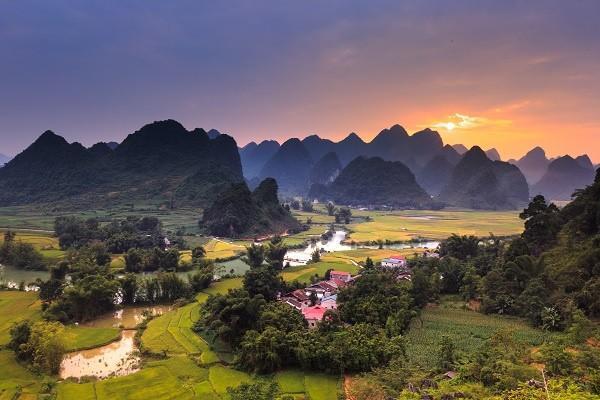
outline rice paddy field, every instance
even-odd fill
[[[21,230],[15,230],[16,235],[15,240],[33,245],[42,255],[46,259],[52,262],[62,259],[64,256],[65,252],[61,250],[57,238],[53,236],[52,232]],[[7,229],[0,229],[0,243],[4,242],[4,234]]]
[[[494,211],[450,210],[434,211],[426,210],[413,210],[386,212],[374,211],[363,211],[353,210],[353,215],[359,217],[369,217],[370,221],[360,220],[355,218],[349,226],[351,232],[347,240],[359,243],[381,240],[400,241],[408,241],[417,239],[426,240],[443,240],[452,234],[486,236],[492,233],[497,236],[505,236],[519,234],[523,229],[523,221],[519,219],[517,211]]]
[[[446,335],[452,340],[459,355],[471,354],[475,352],[498,330],[507,330],[514,332],[513,337],[517,340],[532,346],[540,345],[548,333],[530,326],[522,319],[506,316],[488,315],[467,309],[464,302],[457,297],[443,297],[439,305],[429,306],[424,309],[420,317],[413,320],[406,338],[408,359],[412,366],[430,369],[436,367],[438,351],[442,336]]]
[[[175,399],[228,400],[227,387],[239,385],[243,382],[266,381],[275,380],[280,386],[282,395],[288,394],[297,399],[336,400],[341,387],[340,377],[292,370],[258,378],[232,368],[227,365],[230,355],[221,352],[191,330],[193,323],[198,319],[200,306],[210,294],[225,293],[230,289],[240,287],[242,283],[241,277],[217,282],[197,296],[197,301],[164,314],[150,321],[141,338],[142,345],[150,351],[166,355],[165,359],[146,362],[141,370],[131,375],[81,383],[62,381],[57,386],[57,398],[62,400],[77,399],[144,399],[148,398]],[[37,399],[44,379],[32,373],[15,361],[13,353],[3,349],[0,353],[0,399]],[[35,293],[12,291],[1,291],[0,297],[0,345],[7,344],[9,327],[19,318],[40,319],[39,302]],[[113,335],[118,336],[118,329],[67,327],[68,350],[98,346],[104,341],[110,341]]]

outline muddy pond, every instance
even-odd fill
[[[134,339],[136,330],[122,330],[120,339],[107,345],[87,350],[84,350],[66,354],[61,364],[60,375],[61,379],[74,378],[78,379],[87,376],[93,376],[99,378],[106,378],[110,376],[121,376],[130,374],[139,370],[140,366],[140,357]]]

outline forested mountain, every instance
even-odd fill
[[[276,233],[283,233],[299,229],[299,224],[280,203],[278,197],[278,186],[276,181],[270,177],[261,182],[252,193],[244,182],[234,184],[219,194],[211,206],[204,210],[203,218],[200,222],[200,226],[212,235],[232,237],[254,237],[258,235]]]
[[[334,181],[342,169],[342,167],[336,153],[330,152],[320,158],[312,167],[309,178],[310,184],[328,184]]]
[[[0,205],[10,205],[36,203],[50,203],[59,208],[101,207],[127,202],[142,201],[171,206],[188,205],[207,205],[221,191],[232,183],[243,180],[241,165],[235,141],[227,135],[219,135],[212,141],[203,129],[186,130],[179,122],[170,120],[151,123],[132,134],[113,150],[107,143],[99,143],[88,149],[78,143],[69,143],[51,131],[46,131],[31,145],[0,170]]]
[[[474,145],[462,158],[453,170],[449,183],[445,186],[440,195],[441,200],[451,205],[468,208],[479,209],[516,209],[527,203],[529,196],[529,191],[527,183],[523,175],[517,167],[506,162],[490,160],[481,148]]]
[[[368,158],[364,157],[358,157],[347,165],[331,185],[313,185],[308,196],[323,201],[331,200],[338,204],[359,206],[378,205],[384,205],[396,207],[411,207],[418,208],[430,206],[431,200],[427,194],[418,184],[409,168],[400,162],[385,161],[379,157]]]
[[[248,180],[259,176],[261,170],[268,160],[276,153],[280,146],[278,142],[273,140],[266,140],[258,144],[251,142],[239,149],[239,152],[243,169],[243,174]]]
[[[279,186],[280,191],[287,195],[304,194],[308,188],[309,180],[309,173],[313,163],[312,157],[299,139],[293,138],[284,142],[275,154],[269,159],[260,172],[259,177],[262,179],[270,177],[275,178]]]
[[[553,200],[570,200],[572,195],[576,189],[584,187],[588,185],[593,181],[595,173],[591,162],[587,156],[582,156],[575,159],[570,156],[564,156],[554,160],[549,164],[546,172],[540,180],[536,184],[532,186],[532,194],[542,194],[547,198]]]

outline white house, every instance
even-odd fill
[[[388,258],[383,259],[381,262],[382,267],[394,268],[398,268],[405,267],[406,265],[406,257],[405,257],[401,255],[396,255]]]

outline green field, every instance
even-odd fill
[[[44,232],[21,230],[15,230],[16,235],[15,240],[33,245],[36,250],[40,251],[40,252],[44,258],[51,262],[55,262],[63,258],[65,253],[64,251],[60,250],[58,239],[50,232]],[[4,242],[4,234],[7,229],[1,230],[0,228],[0,243]]]
[[[344,261],[352,263],[353,262],[360,262],[365,261],[368,256],[375,262],[379,262],[383,259],[395,255],[402,255],[409,258],[426,251],[422,248],[406,249],[392,249],[388,248],[380,249],[358,248],[360,249],[328,253],[321,256],[321,261],[328,262],[337,262]]]
[[[524,320],[513,317],[494,315],[487,315],[466,309],[463,301],[455,297],[444,297],[439,305],[428,307],[424,309],[420,317],[413,320],[407,335],[407,350],[409,361],[412,366],[430,369],[436,367],[438,353],[441,337],[445,335],[450,337],[459,353],[468,354],[476,351],[497,331],[503,329],[514,331],[514,338],[518,340],[533,346],[541,344],[547,333],[531,327]]]
[[[444,210],[440,211],[416,210],[386,212],[374,211],[353,211],[354,216],[369,217],[372,221],[359,221],[355,219],[353,223],[348,226],[351,232],[347,240],[359,243],[378,240],[405,241],[416,239],[439,240],[444,239],[452,234],[485,236],[491,233],[497,236],[503,236],[519,234],[523,229],[523,221],[519,219],[517,211],[484,211],[462,210]]]
[[[9,291],[0,291],[0,347],[7,344],[10,340],[9,331],[14,322],[27,319],[38,320],[41,318],[40,309],[40,303],[38,299],[37,293],[31,292]]]
[[[360,268],[346,260],[340,260],[335,262],[327,261],[320,261],[320,262],[303,266],[290,267],[285,269],[282,274],[284,280],[289,281],[297,280],[300,282],[306,283],[310,282],[310,278],[315,275],[323,277],[328,269],[332,269],[340,271],[344,271],[356,274]]]

